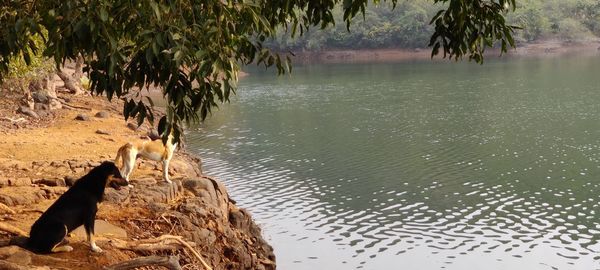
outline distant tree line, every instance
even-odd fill
[[[338,24],[325,30],[313,29],[301,36],[293,38],[281,28],[276,36],[271,40],[267,42],[268,47],[278,50],[297,50],[317,51],[327,49],[362,49],[385,48],[426,48],[434,29],[428,22],[444,6],[425,0],[414,0],[412,1],[399,1],[395,9],[391,9],[390,4],[370,5],[367,9],[364,18],[357,18],[349,32],[344,24]],[[600,36],[600,1],[596,0],[518,0],[516,11],[507,13],[507,21],[511,24],[523,28],[515,32],[514,38],[517,43],[527,43],[548,40],[556,40],[566,42],[585,42]],[[340,19],[343,15],[342,7],[336,7],[333,11],[333,16]]]

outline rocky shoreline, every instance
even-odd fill
[[[38,255],[8,243],[18,235],[0,230],[0,269],[102,269],[107,266],[140,257],[153,255],[177,259],[182,269],[205,269],[190,250],[174,242],[159,241],[149,246],[139,244],[165,235],[179,237],[192,246],[213,269],[276,269],[273,248],[261,237],[261,229],[256,225],[247,211],[237,206],[221,182],[202,173],[200,159],[184,151],[178,151],[171,162],[170,171],[174,183],[170,185],[162,180],[160,165],[156,162],[139,160],[132,176],[133,188],[126,187],[120,190],[107,189],[105,200],[99,207],[96,224],[97,243],[105,252],[96,255],[88,249],[83,232],[76,232],[68,238],[75,251],[49,255]],[[146,136],[151,127],[145,126],[139,128],[124,121],[119,110],[123,106],[118,102],[109,103],[102,97],[80,96],[66,96],[69,108],[46,110],[43,116],[24,116],[16,111],[15,101],[5,96],[0,98],[3,104],[12,108],[3,107],[0,116],[13,121],[4,121],[0,128],[0,222],[28,233],[31,225],[47,207],[77,179],[104,160],[113,160],[118,148],[127,141]]]
[[[391,48],[389,49],[363,49],[359,50],[341,49],[325,49],[318,51],[297,51],[292,58],[294,63],[313,64],[363,63],[385,63],[407,61],[448,61],[448,59],[444,59],[439,55],[431,58],[431,48],[417,48],[413,49],[399,48]],[[534,43],[520,44],[514,49],[509,49],[505,57],[552,57],[575,53],[579,54],[584,53],[598,53],[600,50],[600,41],[594,40],[584,43],[567,43],[560,41],[550,40]],[[499,49],[493,48],[486,51],[486,58],[496,58],[501,54]],[[280,52],[285,54],[286,52]]]

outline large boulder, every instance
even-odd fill
[[[219,209],[221,218],[225,221],[229,220],[228,219],[229,197],[226,189],[221,182],[211,178],[207,177],[204,177],[196,179],[188,179],[183,181],[183,187],[199,198],[205,203],[213,206]]]
[[[169,203],[177,199],[183,195],[183,189],[180,181],[175,180],[173,183],[169,184],[165,182],[161,182],[157,184],[150,184],[143,182],[135,182],[133,189],[129,192],[131,192],[131,200],[133,201],[147,203],[157,202],[164,203]]]

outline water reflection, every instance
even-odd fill
[[[188,134],[189,145],[202,155],[205,171],[224,179],[233,197],[243,206],[248,208],[263,226],[276,250],[281,269],[600,269],[600,225],[594,215],[599,206],[598,177],[600,80],[596,74],[600,66],[593,57],[489,62],[482,67],[466,64],[433,64],[429,63],[313,66],[296,69],[292,77],[275,77],[270,74],[254,73],[242,82],[237,100],[225,107],[196,132]]]

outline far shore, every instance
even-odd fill
[[[377,63],[428,60],[432,59],[431,54],[431,48],[423,48],[409,49],[399,48],[397,49],[372,49],[350,50],[329,49],[318,51],[303,51],[297,52],[293,51],[292,63],[309,64],[346,63]],[[586,54],[600,53],[600,42],[595,41],[584,43],[567,43],[556,41],[547,41],[539,43],[530,43],[517,46],[517,48],[508,50],[503,56],[510,57],[553,57],[573,54],[588,53]],[[495,48],[486,50],[486,57],[491,58],[501,56],[500,49]],[[443,58],[443,51],[439,54],[433,57],[433,61],[448,60]],[[466,56],[463,60],[469,60]]]

